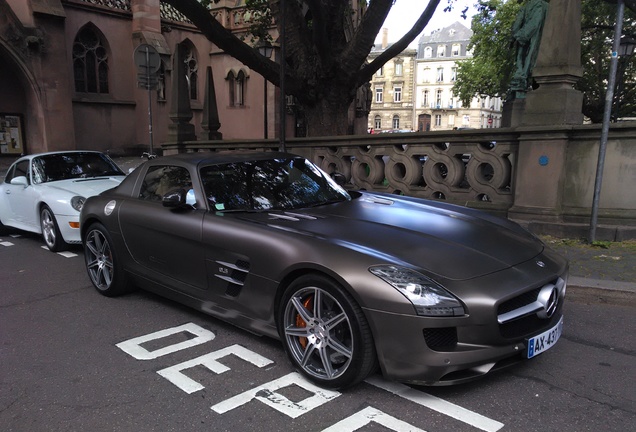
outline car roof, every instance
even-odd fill
[[[63,154],[89,153],[94,153],[103,154],[103,152],[92,150],[69,150],[67,151],[56,151],[37,153],[32,154],[24,155],[20,157],[21,160],[26,159],[31,159],[36,157],[52,155]]]
[[[185,153],[161,157],[153,160],[154,163],[164,164],[177,161],[197,165],[219,164],[241,162],[256,160],[260,160],[282,158],[295,158],[300,156],[294,154],[279,152],[253,151],[222,151],[214,152],[211,151],[207,152]]]

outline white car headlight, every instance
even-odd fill
[[[87,199],[81,196],[74,196],[70,201],[71,206],[76,210],[80,212],[86,200]]]
[[[465,314],[462,304],[451,294],[441,286],[429,278],[410,269],[391,265],[385,265],[372,267],[368,270],[376,276],[380,278],[401,292],[414,306],[417,314],[423,316],[461,316]]]

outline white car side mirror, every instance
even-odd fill
[[[10,184],[15,185],[21,185],[25,187],[26,188],[29,184],[27,178],[24,176],[18,176],[11,179]]]

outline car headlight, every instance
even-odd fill
[[[410,269],[391,265],[384,265],[371,267],[369,271],[376,276],[380,278],[401,292],[414,306],[417,314],[423,316],[434,316],[438,317],[449,316],[461,316],[465,314],[463,306],[456,298],[440,285],[427,277]]]
[[[79,212],[80,212],[86,200],[87,199],[81,196],[75,196],[71,199],[70,203],[73,208]]]

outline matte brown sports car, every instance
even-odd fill
[[[508,364],[540,354],[554,345],[561,333],[568,263],[518,225],[479,211],[438,202],[392,195],[346,190],[307,159],[284,153],[195,153],[149,160],[129,175],[118,187],[88,199],[81,212],[81,229],[89,278],[100,293],[111,296],[124,293],[135,286],[150,290],[257,333],[280,339],[293,364],[308,378],[325,387],[341,388],[360,382],[379,366],[387,378],[419,384],[452,384],[468,381]]]

